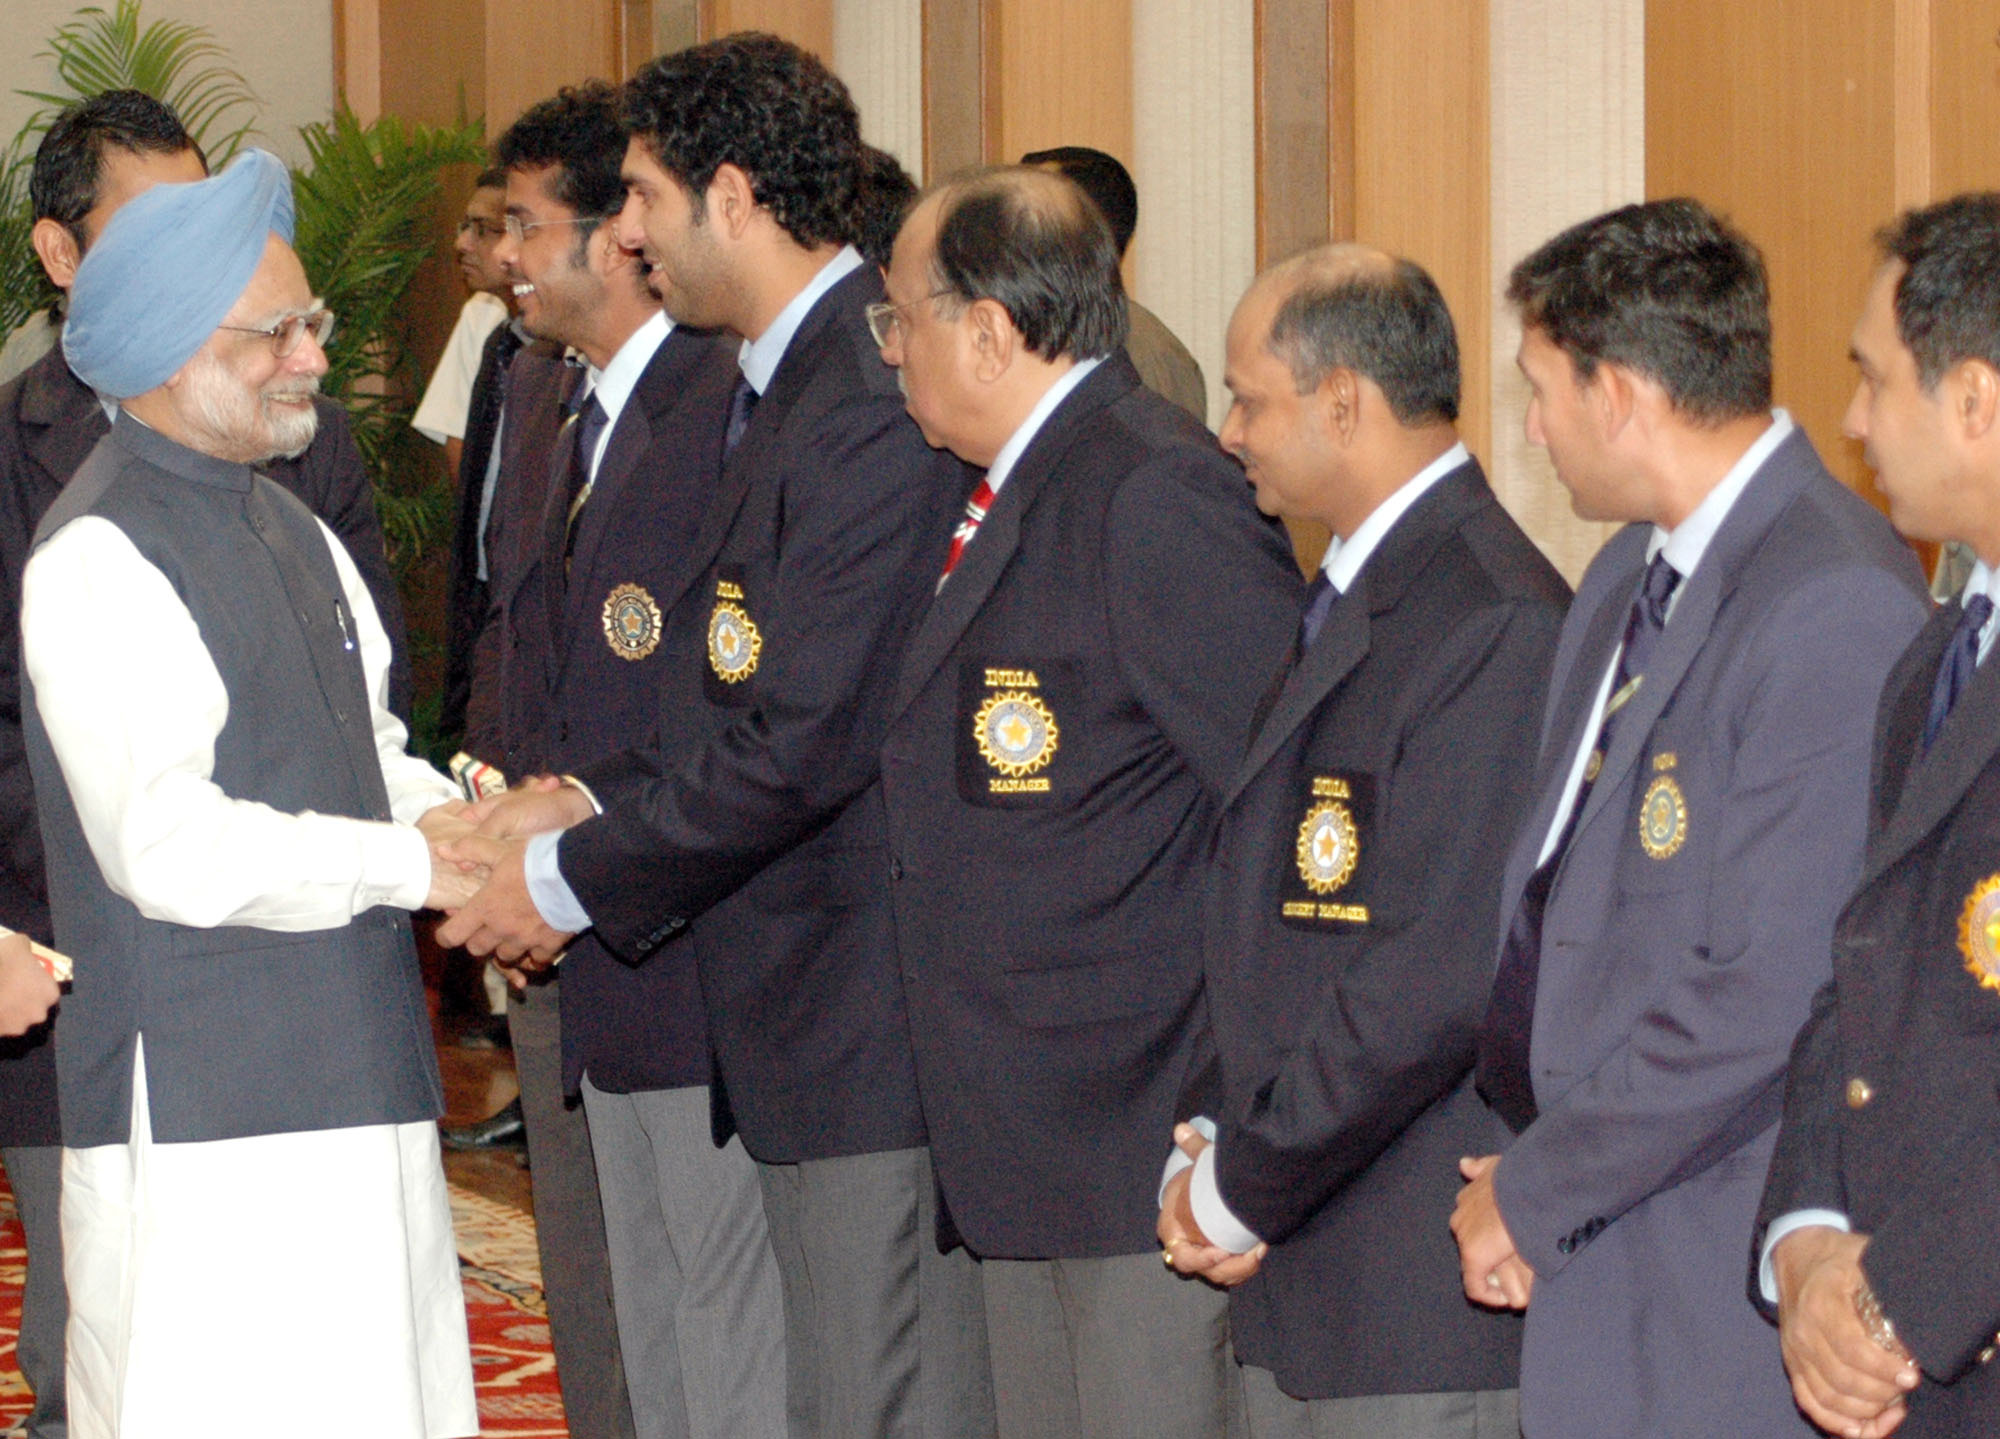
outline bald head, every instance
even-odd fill
[[[1397,419],[1407,427],[1454,423],[1459,412],[1460,372],[1455,330],[1441,293],[1423,267],[1367,246],[1340,243],[1308,251],[1268,270],[1255,282],[1238,309],[1240,317],[1264,316],[1265,345],[1287,365],[1300,394],[1315,389],[1335,368],[1351,369],[1379,386]]]
[[[933,236],[929,269],[943,305],[961,307],[990,299],[1004,308],[1028,352],[1048,360],[1102,358],[1122,348],[1128,330],[1118,253],[1101,212],[1073,182],[1047,170],[1016,166],[991,169],[946,183],[927,197],[909,224]]]

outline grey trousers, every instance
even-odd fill
[[[1430,1393],[1301,1400],[1282,1393],[1269,1370],[1246,1365],[1242,1369],[1252,1439],[1520,1439],[1518,1390]]]
[[[935,1243],[935,1185],[927,1147],[781,1165],[758,1164],[769,1229],[783,1287],[787,1338],[788,1406],[792,1435],[842,1439],[852,1436],[961,1436],[979,1439],[994,1434],[993,1402],[976,1266],[961,1249],[942,1256]]]
[[[27,1422],[29,1439],[65,1439],[67,1431],[65,1384],[65,1334],[68,1312],[59,1217],[62,1155],[61,1146],[0,1148],[0,1156],[24,1227],[26,1260],[21,1319],[16,1358],[23,1378],[36,1398]]]
[[[1155,1250],[1143,1254],[1092,1259],[985,1260],[980,1263],[1001,1435],[1006,1439],[1056,1439],[1062,1435],[1095,1439],[1206,1439],[1243,1434],[1241,1391],[1228,1343],[1227,1298],[1222,1291],[1166,1270]]]
[[[588,1127],[581,1107],[566,1104],[561,1079],[559,981],[552,977],[511,993],[507,1017],[520,1088],[532,1164],[532,1202],[555,1361],[572,1439],[634,1439],[635,1432],[617,1340],[609,1263]]]
[[[638,1439],[782,1439],[786,1429],[784,1315],[755,1166],[736,1139],[720,1150],[713,1144],[707,1085],[618,1095],[601,1091],[586,1076],[583,1086],[609,1247],[619,1337]]]

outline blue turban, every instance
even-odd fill
[[[248,286],[263,257],[270,232],[290,243],[294,226],[290,176],[283,163],[267,151],[253,149],[242,154],[221,174],[198,182],[156,184],[117,210],[82,260],[72,286],[62,338],[64,355],[73,371],[94,390],[117,400],[150,392],[174,375],[209,339]]]

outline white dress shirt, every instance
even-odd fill
[[[464,439],[472,394],[488,337],[510,317],[505,301],[482,290],[471,295],[464,304],[438,364],[411,420],[412,428],[440,446],[450,439]]]
[[[372,600],[340,541],[321,523],[353,620],[370,698],[374,734],[395,824],[311,813],[289,814],[227,794],[212,781],[215,742],[229,713],[229,697],[191,615],[168,579],[107,519],[87,515],[66,525],[36,551],[24,572],[21,617],[24,665],[89,845],[110,887],[150,919],[198,927],[248,925],[285,932],[335,928],[376,905],[422,909],[430,889],[430,856],[425,836],[409,826],[429,808],[458,797],[450,780],[404,751],[406,731],[385,702],[390,650]],[[116,604],[116,624],[102,622],[107,604]]]

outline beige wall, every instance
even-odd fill
[[[262,103],[259,142],[291,162],[304,159],[296,134],[298,125],[330,117],[333,92],[332,0],[145,0],[141,24],[159,20],[190,22],[209,28]],[[10,138],[38,106],[15,93],[20,89],[46,90],[55,82],[53,64],[38,56],[46,38],[72,17],[87,0],[3,0],[7,40],[0,48],[0,139]]]

